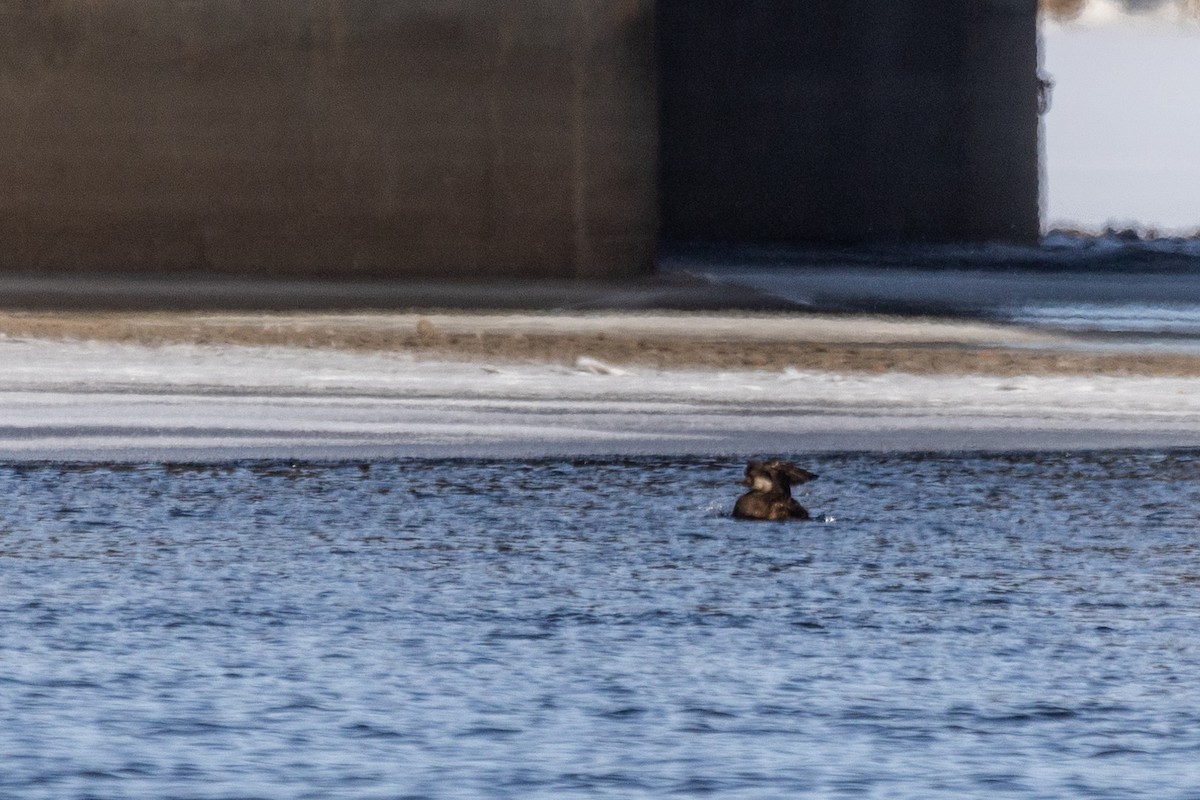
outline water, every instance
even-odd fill
[[[1001,244],[857,247],[833,250],[793,247],[760,248],[683,245],[667,250],[664,270],[698,275],[712,282],[750,288],[805,309],[818,311],[974,318],[1028,326],[1078,336],[1080,346],[1152,348],[1193,353],[1200,352],[1200,237],[1143,238],[1133,231],[1110,231],[1100,236],[1053,231],[1036,248]]]
[[[1157,339],[1187,342],[1195,346],[1200,343],[1200,304],[1188,303],[1091,303],[1035,302],[1001,310],[1001,316],[1008,321],[1047,329],[1089,334],[1110,334],[1109,340],[1128,340],[1139,345],[1148,339],[1151,344]]]
[[[378,463],[83,466],[9,464],[0,471],[0,789],[4,798],[796,798],[1200,798],[1200,451],[1139,451],[1080,454],[823,455],[801,462],[823,475],[801,498],[822,522],[783,524],[734,522],[726,514],[738,491],[741,464],[709,458],[578,461],[408,460]]]

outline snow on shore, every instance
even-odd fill
[[[921,450],[1157,446],[1200,446],[1200,379],[1056,376],[1025,377],[881,375],[800,372],[607,369],[600,361],[582,360],[576,367],[415,361],[403,355],[276,347],[171,345],[156,347],[103,343],[0,340],[0,460],[216,460],[236,458],[370,458],[416,456],[527,456],[581,454],[742,454],[871,449]]]

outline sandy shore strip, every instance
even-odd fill
[[[1029,375],[1200,376],[1200,354],[1111,347],[1067,335],[1018,326],[969,321],[784,313],[389,313],[40,312],[0,312],[0,335],[11,340],[90,341],[156,346],[178,344],[276,346],[400,354],[421,360],[575,365],[581,357],[615,365],[667,369],[770,370],[794,369],[835,373],[904,373],[922,375]]]

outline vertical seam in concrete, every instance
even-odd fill
[[[587,220],[587,161],[586,130],[584,117],[586,86],[587,45],[589,34],[589,20],[586,6],[589,0],[574,0],[576,34],[572,42],[571,66],[572,72],[571,122],[572,126],[572,209],[574,241],[574,273],[577,278],[590,274],[589,238]]]

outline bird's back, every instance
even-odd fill
[[[752,491],[744,494],[737,500],[733,512],[734,518],[777,521],[791,519],[810,519],[807,510],[791,497],[777,492],[768,493]]]

